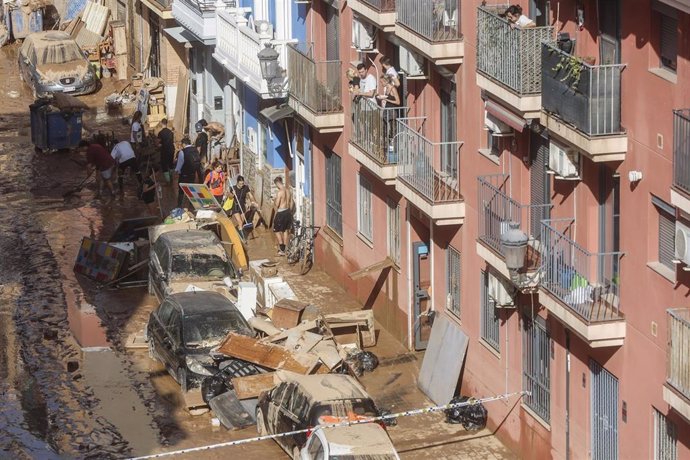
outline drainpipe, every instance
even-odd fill
[[[566,447],[566,451],[565,456],[566,460],[570,460],[570,437],[569,416],[570,394],[570,362],[571,358],[570,353],[570,335],[569,330],[565,329],[566,358],[566,376],[565,389],[566,393],[565,406],[565,425]]]
[[[407,302],[413,302],[412,297],[413,293],[412,278],[411,274],[412,272],[413,255],[411,245],[410,203],[408,203],[405,208],[406,214],[406,239],[407,237],[406,245],[408,254],[407,261],[407,279],[408,283]],[[414,312],[414,308],[411,303],[408,306],[408,349],[414,350]]]

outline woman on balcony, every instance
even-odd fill
[[[528,17],[522,14],[523,12],[522,7],[518,5],[512,5],[507,8],[504,14],[507,20],[509,21],[511,28],[523,29],[528,28],[533,28],[537,25]]]
[[[387,150],[388,162],[393,162],[392,156],[394,152],[392,141],[396,131],[396,121],[401,103],[400,95],[396,86],[395,81],[392,75],[386,73],[380,77],[380,82],[383,88],[383,94],[377,95],[376,97],[382,107],[383,137],[385,144],[383,147]]]

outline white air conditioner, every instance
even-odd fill
[[[549,148],[549,168],[555,175],[556,179],[580,180],[580,157],[579,152],[564,147],[552,141],[551,140]]]
[[[675,258],[690,266],[690,228],[684,224],[676,220],[675,235]]]
[[[400,69],[407,74],[408,77],[425,77],[424,67],[425,68],[425,59],[420,55],[407,49],[405,46],[399,45],[399,61]]]
[[[490,301],[493,302],[495,307],[498,308],[515,307],[514,299],[508,289],[513,290],[513,289],[506,286],[506,281],[490,272],[488,274],[488,296]]]
[[[352,25],[352,35],[353,47],[360,51],[366,51],[375,49],[375,42],[376,30],[373,26],[361,22],[353,18]]]
[[[509,136],[513,135],[513,129],[509,126],[503,122],[487,111],[485,111],[485,126],[488,130],[492,131],[492,135],[497,136]]]

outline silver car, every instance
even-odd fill
[[[44,31],[29,35],[25,40],[20,50],[18,60],[20,78],[31,86],[34,96],[38,97],[57,92],[61,92],[75,95],[88,94],[93,92],[97,89],[98,81],[94,70],[79,46],[71,36],[65,32],[59,31]]]

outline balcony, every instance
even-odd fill
[[[349,0],[348,4],[352,10],[368,20],[385,32],[393,32],[395,29],[396,5],[396,0]]]
[[[162,19],[174,19],[172,12],[172,8],[173,0],[141,0],[142,3],[151,11],[155,14]]]
[[[667,373],[666,382],[663,389],[663,399],[677,412],[690,422],[690,309],[667,309],[668,319]]]
[[[396,14],[395,35],[415,48],[437,65],[458,64],[462,63],[464,56],[464,45],[460,31],[460,0],[396,0]]]
[[[397,155],[394,143],[398,126],[397,121],[405,116],[407,107],[398,107],[386,108],[379,106],[373,99],[363,98],[352,104],[352,113],[353,127],[348,150],[350,155],[388,185],[394,185],[397,175]]]
[[[549,312],[586,341],[593,348],[623,345],[626,332],[626,324],[624,316],[619,310],[620,296],[620,259],[623,254],[619,252],[601,253],[590,253],[574,242],[570,235],[574,224],[573,219],[558,219],[542,221],[541,237],[543,246],[543,265],[539,301]]]
[[[577,148],[595,162],[624,161],[628,141],[627,134],[621,126],[621,73],[626,65],[589,65],[577,57],[564,52],[546,42],[542,47],[542,106],[541,123],[553,134]]]
[[[690,214],[690,109],[674,110],[674,121],[673,166],[674,171],[673,182],[673,187],[671,190],[671,201],[673,205],[679,208],[686,213]]]
[[[254,91],[264,99],[285,97],[284,91],[270,88],[267,83],[262,77],[258,54],[273,38],[271,32],[259,33],[252,27],[243,14],[225,11],[218,11],[218,34],[217,43],[212,56],[230,72],[236,76]],[[274,48],[280,53],[281,61],[286,57],[285,45],[279,45]],[[281,67],[286,68],[286,62],[282,62]]]
[[[477,247],[477,254],[507,279],[511,280],[519,289],[528,291],[538,286],[542,261],[541,226],[541,221],[548,218],[552,205],[523,205],[511,198],[506,191],[509,179],[509,175],[499,174],[478,177],[478,195],[479,233]],[[528,235],[529,240],[523,268],[519,270],[517,276],[511,276],[505,262],[505,257],[501,243],[501,235],[508,230],[510,223],[517,223],[521,231]]]
[[[541,72],[542,42],[552,40],[553,27],[542,27],[523,29],[513,29],[507,20],[499,16],[509,5],[479,6],[477,12],[478,19],[477,66],[477,86],[511,106],[525,118],[539,118],[541,109],[541,93],[542,79]]]
[[[341,61],[318,61],[312,58],[312,47],[303,44],[287,45],[287,66],[289,78],[288,83],[289,96],[288,103],[307,123],[322,133],[341,132],[344,125],[344,119],[341,95],[342,90],[341,77]]]
[[[230,9],[234,9],[235,5],[235,0],[175,0],[172,4],[172,15],[177,22],[191,32],[206,45],[213,45],[216,43],[217,31],[217,25],[216,10]]]
[[[431,218],[438,225],[459,225],[464,222],[465,212],[465,203],[460,191],[460,148],[463,142],[433,142],[427,139],[406,120],[398,120],[396,139],[398,159],[396,189],[404,198]]]

